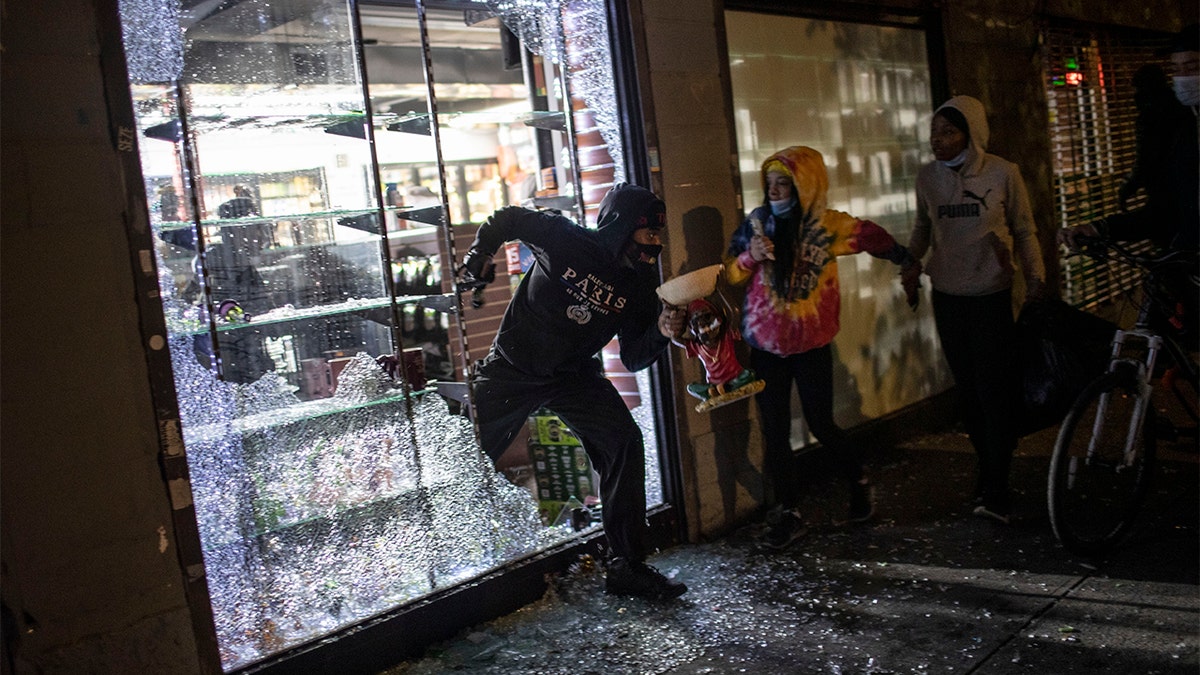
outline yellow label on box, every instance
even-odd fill
[[[582,446],[581,440],[556,416],[537,415],[533,417],[534,425],[533,434],[534,442],[542,445],[563,446]]]

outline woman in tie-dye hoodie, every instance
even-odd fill
[[[733,234],[725,265],[728,280],[734,285],[746,285],[741,334],[751,349],[751,367],[767,384],[757,397],[765,449],[765,471],[774,485],[777,510],[771,513],[766,543],[775,548],[785,547],[804,533],[803,522],[797,512],[799,489],[790,437],[791,422],[790,399],[794,382],[809,429],[827,451],[841,476],[850,483],[850,520],[857,523],[873,517],[871,490],[860,462],[833,419],[832,341],[839,328],[840,296],[837,269],[837,256],[866,252],[906,267],[918,264],[889,233],[876,224],[826,207],[828,177],[821,153],[809,147],[793,146],[775,153],[763,163],[761,173],[765,198]]]

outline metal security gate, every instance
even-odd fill
[[[1166,44],[1169,35],[1101,27],[1086,27],[1051,24],[1043,29],[1042,42],[1053,160],[1058,228],[1082,224],[1119,212],[1118,190],[1135,164],[1136,152],[1136,116],[1133,77],[1145,65],[1162,65],[1164,59],[1155,53]],[[1106,302],[1135,284],[1132,271],[1094,261],[1083,256],[1071,255],[1062,260],[1062,291],[1065,301],[1082,308]],[[1140,194],[1128,203],[1130,209],[1143,205],[1145,196]]]

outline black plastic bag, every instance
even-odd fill
[[[1022,434],[1028,434],[1060,423],[1073,402],[1086,385],[1106,370],[1111,350],[1111,344],[1116,325],[1104,319],[1075,308],[1060,300],[1028,303],[1022,308],[1017,320],[1017,332],[1023,372],[1023,397]]]

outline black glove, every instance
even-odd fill
[[[465,256],[462,268],[462,282],[468,286],[479,287],[494,281],[495,277],[495,268],[491,255],[484,253],[476,248],[471,248]]]
[[[495,267],[492,256],[472,247],[464,258],[463,264],[459,271],[459,291],[472,290],[472,307],[479,308],[484,304],[484,287],[495,279]]]

